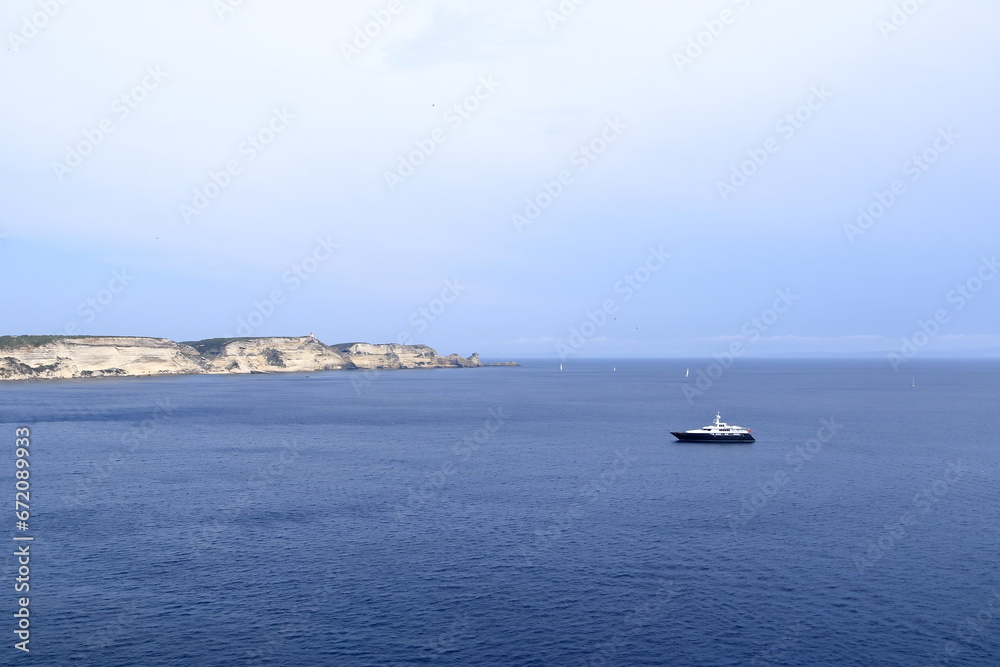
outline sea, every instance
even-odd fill
[[[194,665],[475,666],[1000,665],[1000,361],[914,359],[895,370],[882,358],[861,360],[706,360],[564,360],[528,360],[521,367],[107,379],[0,383],[0,429],[8,451],[0,464],[9,540],[1,572],[0,665]],[[718,411],[724,421],[753,429],[754,444],[684,444],[669,434],[710,424]],[[29,469],[30,519],[22,529],[15,522],[16,472]],[[28,598],[30,655],[17,647],[21,598]],[[30,545],[30,591],[15,593],[23,545]],[[28,468],[16,468],[17,428],[29,429]]]

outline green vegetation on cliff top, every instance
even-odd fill
[[[24,335],[20,336],[0,336],[0,348],[36,347],[63,340],[109,338],[122,338],[141,339],[150,337],[134,336],[108,336],[86,335]],[[199,352],[203,353],[207,350],[219,349],[229,342],[255,340],[255,338],[235,338],[216,338],[182,343],[196,348]]]
[[[0,336],[0,348],[29,347],[36,347],[60,340],[75,338],[100,338],[103,336],[79,336],[57,335],[25,335],[23,336]]]

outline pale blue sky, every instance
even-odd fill
[[[228,335],[297,335],[313,332],[324,342],[409,340],[450,352],[498,357],[556,356],[583,327],[568,357],[710,356],[741,340],[748,355],[881,354],[897,350],[942,310],[944,323],[917,346],[919,354],[1000,354],[1000,285],[988,260],[1000,251],[996,200],[1000,47],[995,38],[1000,9],[992,2],[905,3],[913,15],[894,14],[895,1],[586,2],[562,22],[551,19],[560,2],[362,2],[334,7],[318,1],[243,2],[224,12],[225,0],[128,6],[101,0],[67,5],[11,0],[0,11],[4,103],[0,108],[0,279],[0,334],[82,333],[162,336],[182,340]],[[860,206],[879,212],[879,194],[888,207],[865,228],[853,228]],[[769,311],[781,289],[796,297],[775,319]],[[361,28],[380,17],[385,24],[348,49]],[[746,179],[719,186],[751,158]],[[527,216],[527,198],[547,205],[533,221]],[[651,247],[671,255],[649,272]],[[421,164],[399,175],[400,155]],[[909,162],[926,151],[930,164]]]

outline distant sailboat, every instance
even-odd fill
[[[613,367],[613,372],[616,372],[616,367]]]
[[[913,376],[913,378],[911,382],[911,387],[916,387],[915,380],[915,376]]]
[[[564,365],[560,364],[559,369],[561,371],[563,370],[563,366]]]
[[[690,370],[689,367],[686,371],[684,378],[685,376],[685,378],[689,377]]]

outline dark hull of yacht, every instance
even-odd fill
[[[721,434],[699,433],[677,432],[671,432],[679,441],[686,442],[702,442],[725,443],[750,443],[755,442],[754,437],[748,433],[742,434]]]

